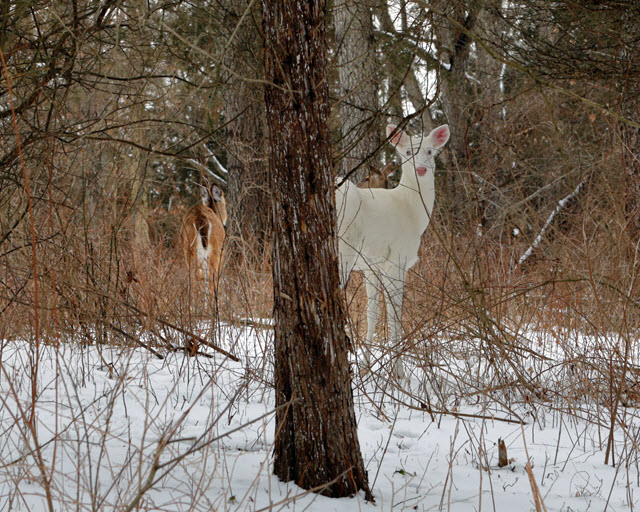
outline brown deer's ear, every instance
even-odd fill
[[[221,188],[214,184],[214,185],[211,186],[211,196],[215,203],[216,202],[221,202],[223,199],[223,193],[221,189]]]
[[[209,191],[208,187],[204,185],[200,185],[201,198],[203,203],[203,204],[207,205],[209,201]]]

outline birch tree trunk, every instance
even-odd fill
[[[348,357],[348,339],[344,331],[345,317],[340,298],[337,256],[335,206],[331,152],[325,22],[325,0],[263,0],[265,47],[265,100],[270,139],[269,165],[273,223],[273,264],[275,341],[276,431],[274,473],[284,481],[292,481],[306,489],[322,486],[321,493],[333,497],[348,496],[362,489],[371,498],[358,440]]]

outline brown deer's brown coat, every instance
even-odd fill
[[[218,283],[220,269],[223,257],[223,249],[225,238],[225,225],[227,220],[226,203],[222,190],[216,185],[212,185],[207,182],[202,187],[202,204],[192,206],[183,217],[179,237],[185,260],[191,276],[196,276],[199,281],[204,281],[208,287],[207,291],[209,298],[213,297]]]
[[[357,184],[357,187],[363,189],[378,188],[391,189],[393,181],[389,176],[394,172],[396,167],[394,163],[388,163],[383,169],[379,169],[372,165],[369,165],[367,177]]]

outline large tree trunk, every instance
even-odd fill
[[[342,135],[342,175],[351,174],[350,179],[358,184],[367,174],[367,163],[376,164],[375,153],[380,145],[379,122],[377,66],[375,56],[375,43],[373,30],[372,9],[370,0],[347,0],[336,7],[334,14],[335,37],[339,76],[340,114],[340,128]]]
[[[358,441],[348,358],[348,340],[344,330],[345,316],[340,299],[336,241],[335,205],[330,136],[328,125],[329,110],[325,24],[325,0],[263,0],[265,44],[265,99],[270,138],[269,164],[273,222],[273,262],[275,342],[276,431],[274,473],[285,481],[293,481],[307,489],[323,486],[322,494],[336,497],[349,495],[363,489],[370,498],[367,479]]]

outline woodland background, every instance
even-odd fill
[[[81,455],[95,453],[99,460],[121,441],[120,430],[110,431],[111,410],[124,429],[131,427],[127,406],[120,412],[119,388],[135,394],[128,357],[111,355],[133,346],[160,358],[172,352],[206,352],[206,344],[223,345],[240,358],[237,394],[220,385],[214,401],[232,404],[253,385],[264,398],[273,388],[271,226],[267,123],[264,104],[263,3],[253,0],[152,1],[136,0],[11,0],[0,3],[0,367],[3,438],[0,450],[11,463],[2,466],[5,503],[30,499],[25,487],[36,481],[51,511],[80,488],[95,510],[115,491],[122,510],[140,509],[151,486],[159,458],[187,414],[168,432],[162,424],[158,449],[141,441],[139,466],[123,455],[123,470],[110,468],[112,484],[102,496],[97,471]],[[626,502],[633,508],[632,474],[640,481],[636,408],[640,399],[639,309],[640,299],[640,6],[632,1],[543,0],[345,0],[330,3],[327,12],[333,162],[338,175],[374,186],[395,186],[399,165],[384,135],[387,122],[417,134],[448,122],[452,136],[437,162],[435,215],[423,238],[420,260],[408,275],[403,319],[406,338],[402,347],[375,347],[408,363],[415,387],[402,388],[383,367],[375,369],[373,393],[356,374],[356,399],[384,418],[388,408],[401,407],[435,418],[503,418],[506,424],[524,422],[560,425],[559,446],[565,417],[596,432],[604,463],[626,467]],[[199,197],[198,183],[204,175],[224,188],[229,215],[225,263],[215,303],[207,304],[191,286],[176,242],[181,216]],[[75,445],[64,433],[80,420],[59,413],[59,391],[75,411],[76,398],[89,393],[84,384],[104,372],[116,388],[107,399],[105,424],[87,420]],[[364,332],[362,279],[354,275],[347,289],[348,333],[357,349]],[[172,389],[196,388],[203,375],[185,364]],[[147,394],[144,420],[155,426],[154,390],[141,384]],[[37,415],[38,407],[47,407],[51,384],[55,389],[55,413]],[[246,326],[260,334],[249,348],[240,344]],[[229,378],[222,364],[207,372],[212,382]],[[481,476],[486,453],[482,433],[476,451]],[[78,455],[56,456],[57,445],[74,447]],[[153,462],[149,481],[142,479],[148,459]],[[463,415],[460,408],[480,405],[482,410]],[[70,472],[62,468],[70,458],[80,468]],[[199,369],[209,359],[188,358]],[[190,428],[200,437],[200,415]],[[202,407],[202,418],[215,413],[214,407]],[[209,418],[212,430],[224,414]],[[85,449],[82,439],[98,439]],[[210,443],[188,448],[189,455]]]
[[[438,366],[454,340],[479,339],[481,352],[497,371],[488,383],[474,375],[456,376],[461,387],[490,396],[516,388],[520,400],[564,409],[586,395],[607,406],[613,428],[618,408],[638,399],[637,338],[640,264],[640,7],[631,1],[366,0],[334,2],[326,14],[330,35],[332,128],[337,172],[359,182],[383,168],[392,187],[398,169],[383,133],[389,121],[417,134],[448,122],[453,136],[438,160],[435,215],[423,240],[421,258],[408,279],[405,305],[406,354],[425,368]],[[260,322],[271,317],[270,225],[261,6],[257,1],[26,0],[0,4],[1,77],[0,82],[0,339],[53,343],[145,345],[151,350],[185,348],[195,319],[211,313],[190,287],[176,242],[181,214],[197,200],[201,175],[215,179],[225,190],[229,214],[227,256],[215,308],[215,319],[226,323]],[[522,337],[531,330],[579,332],[595,338],[594,347],[566,358],[561,367],[571,383],[544,384],[523,356],[538,357]],[[353,277],[347,293],[352,337],[357,343],[365,321],[359,279]],[[570,337],[558,335],[554,342],[568,349]]]

